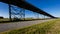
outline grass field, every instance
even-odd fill
[[[9,21],[9,19],[7,18],[3,18],[5,19],[0,19],[0,21]]]
[[[40,24],[34,25],[20,29],[13,30],[0,33],[1,34],[60,34],[60,19],[55,19],[57,20],[54,20],[46,22]]]
[[[24,21],[28,21],[39,20],[45,20],[43,19],[39,19],[27,18],[23,19],[25,18],[19,19],[12,19],[12,20],[11,22],[9,18],[2,18],[4,19],[0,19],[0,23],[9,23],[13,22]]]
[[[17,21],[17,20],[13,20],[13,18],[11,22],[9,18],[3,18],[5,19],[0,19],[0,23],[8,23],[13,22],[17,22]],[[25,18],[26,21],[27,20],[32,20],[32,18]],[[21,19],[19,20],[18,21],[23,20],[25,20],[23,19]]]

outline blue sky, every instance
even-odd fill
[[[39,8],[40,9],[41,9],[50,14],[56,17],[60,17],[60,0],[26,0],[26,1]],[[9,16],[8,12],[9,14],[8,9],[8,5],[4,3],[1,3],[0,1],[0,16],[2,16],[6,18]],[[26,13],[25,11],[26,15],[26,17],[34,17],[34,15],[32,11],[26,10],[25,9]]]

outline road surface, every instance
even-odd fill
[[[20,28],[27,27],[25,26],[30,26],[34,24],[38,24],[44,22],[51,20],[52,20],[54,19],[51,19],[47,20],[40,20],[28,21],[19,22],[9,23],[1,23],[0,26],[0,32],[2,32],[15,29]]]

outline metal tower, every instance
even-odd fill
[[[24,20],[25,18],[25,10],[22,8],[18,8],[20,7],[14,6],[9,4],[9,15],[10,21],[17,20]]]

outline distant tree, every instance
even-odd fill
[[[3,19],[5,17],[1,17],[0,15],[0,19]]]

